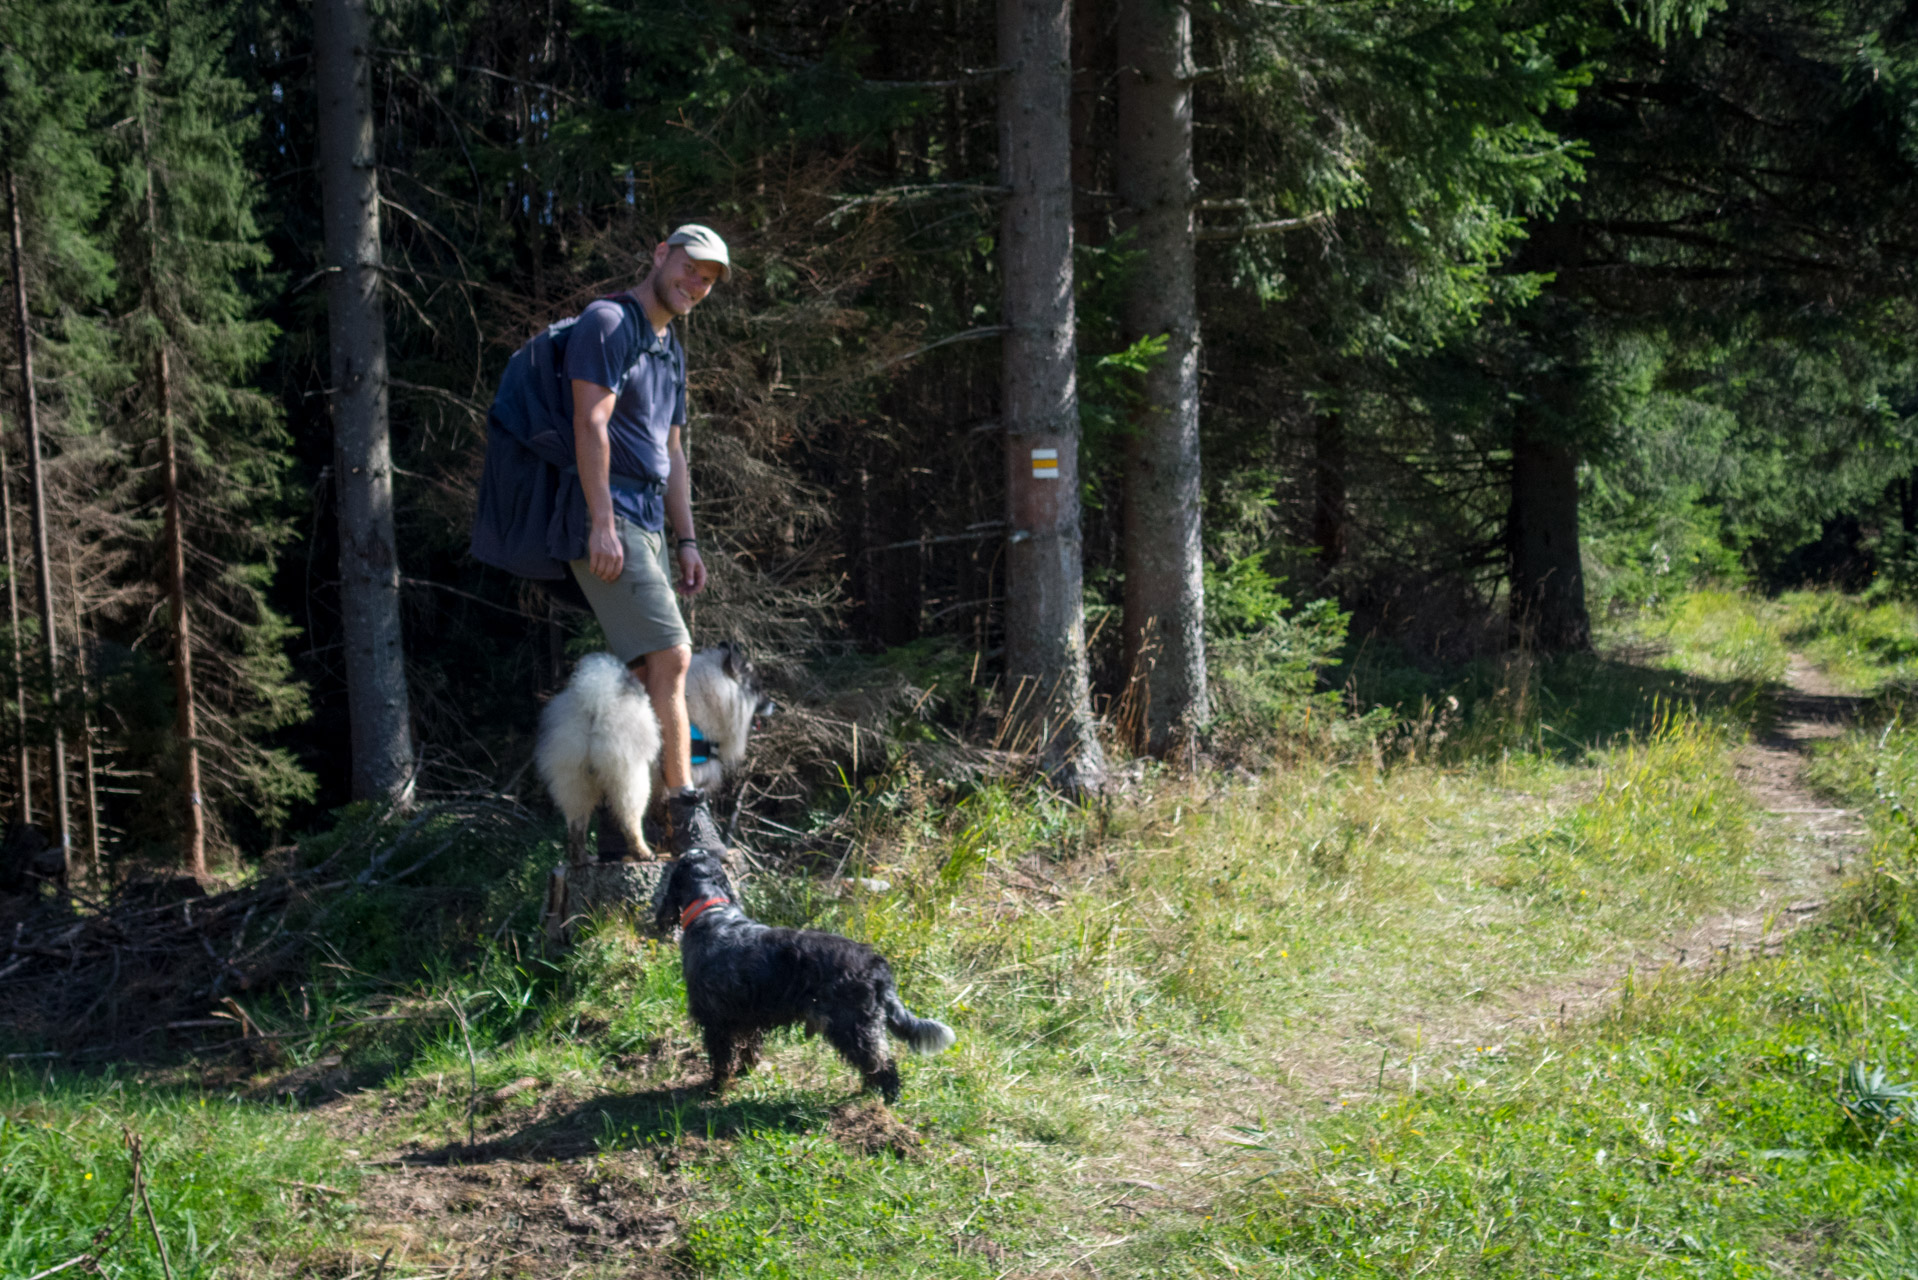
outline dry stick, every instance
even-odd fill
[[[466,1111],[467,1131],[467,1147],[469,1151],[475,1146],[475,1117],[477,1105],[477,1076],[476,1059],[470,1034],[467,1017],[462,1004],[455,1001],[450,993],[443,998],[453,1012],[460,1027],[469,1063],[469,1097]]]
[[[123,1129],[126,1142],[131,1152],[133,1193],[141,1205],[161,1256],[164,1272],[168,1280],[175,1280],[169,1254],[157,1224],[157,1220],[148,1195],[142,1164],[142,1143],[140,1137],[128,1129]]]

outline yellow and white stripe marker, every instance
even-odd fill
[[[1031,450],[1032,474],[1035,479],[1059,479],[1059,457],[1057,448],[1035,448]]]

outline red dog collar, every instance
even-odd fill
[[[722,896],[714,896],[688,905],[682,912],[680,918],[680,927],[684,929],[689,927],[702,913],[711,907],[728,904],[730,900]]]

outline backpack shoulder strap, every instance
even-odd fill
[[[649,339],[648,319],[643,307],[628,291],[613,295],[606,295],[596,301],[612,301],[620,306],[633,330],[631,356],[621,373],[621,382],[632,372],[642,358],[651,352],[653,344]]]

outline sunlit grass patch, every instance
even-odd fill
[[[1752,847],[1751,804],[1730,771],[1728,751],[1731,744],[1723,730],[1674,714],[1663,721],[1644,742],[1599,754],[1596,792],[1547,828],[1510,846],[1503,885],[1532,893],[1568,911],[1597,914],[1630,902],[1655,913],[1693,910],[1737,892],[1749,882]]]
[[[1868,851],[1842,904],[1853,922],[1904,944],[1918,938],[1918,728],[1892,721],[1855,727],[1816,756],[1809,774],[1814,782],[1863,809],[1870,835]]]
[[[1188,1274],[1223,1274],[1235,1268],[1283,1275],[1760,1276],[1783,1257],[1807,1274],[1902,1276],[1918,1261],[1910,1247],[1918,1221],[1918,1148],[1905,1123],[1860,1125],[1850,1066],[1871,1063],[1899,1082],[1918,1076],[1918,1057],[1903,1030],[1918,1014],[1910,957],[1881,954],[1865,965],[1842,943],[1745,966],[1710,982],[1656,974],[1629,987],[1617,1012],[1592,1028],[1466,1062],[1415,1092],[1287,1133],[1249,1132],[1247,1180],[1240,1198],[1209,1232],[1154,1244],[1196,1260]],[[1907,1244],[1887,1250],[1891,1226]]]
[[[1124,796],[1082,806],[1009,782],[938,789],[905,765],[849,785],[821,821],[834,831],[833,863],[782,871],[774,858],[746,889],[747,906],[767,923],[821,926],[871,943],[890,959],[908,1006],[958,1029],[951,1052],[904,1061],[905,1092],[884,1126],[866,1118],[854,1071],[795,1029],[769,1036],[763,1065],[724,1099],[708,1098],[676,953],[617,914],[590,924],[564,953],[544,950],[530,920],[542,863],[558,855],[541,839],[452,878],[456,936],[408,932],[428,892],[368,904],[395,919],[339,942],[336,962],[252,1009],[280,1038],[292,1064],[340,1051],[373,1095],[347,1108],[379,1128],[379,1149],[414,1147],[459,1162],[558,1149],[655,1167],[683,1204],[680,1264],[700,1274],[995,1276],[1093,1266],[1110,1275],[1214,1269],[1219,1254],[1272,1273],[1293,1264],[1270,1224],[1325,1233],[1331,1252],[1299,1255],[1326,1273],[1358,1229],[1466,1238],[1432,1206],[1444,1199],[1480,1225],[1577,1167],[1564,1141],[1493,1151],[1486,1169],[1517,1168],[1516,1189],[1427,1179],[1422,1200],[1394,1200],[1416,1166],[1378,1163],[1310,1127],[1267,1135],[1263,1187],[1287,1185],[1285,1205],[1227,1199],[1269,1234],[1176,1233],[1231,1181],[1195,1173],[1223,1127],[1333,1106],[1364,1112],[1373,1083],[1407,1085],[1409,1060],[1488,1081],[1459,1097],[1423,1091],[1419,1107],[1462,1106],[1541,1062],[1527,1047],[1457,1041],[1598,973],[1610,976],[1709,912],[1746,901],[1761,850],[1729,761],[1751,718],[1752,686],[1588,657],[1547,664],[1521,657],[1480,671],[1477,698],[1433,702],[1414,739],[1316,756],[1295,753],[1258,778],[1137,770]],[[1113,1178],[1167,1185],[1193,1178],[1185,1203],[1111,1208]],[[1397,1129],[1479,1123],[1410,1111],[1349,1132],[1403,1143]],[[1337,1177],[1308,1185],[1285,1160],[1297,1142]],[[1432,1167],[1447,1149],[1404,1145]]]
[[[702,1215],[686,1236],[690,1260],[701,1274],[716,1276],[834,1277],[864,1275],[989,1278],[1005,1274],[1012,1245],[1024,1244],[1040,1206],[1031,1189],[1039,1171],[1019,1147],[993,1141],[975,1153],[949,1147],[923,1154],[868,1151],[836,1139],[820,1127],[799,1132],[757,1131],[746,1136],[703,1170],[722,1206]]]
[[[1791,593],[1781,598],[1784,638],[1798,646],[1831,678],[1855,692],[1871,693],[1892,682],[1918,679],[1918,606],[1902,601],[1869,601],[1853,596],[1824,591]]]
[[[1782,680],[1789,661],[1789,648],[1781,631],[1778,610],[1753,595],[1725,590],[1706,590],[1686,594],[1655,615],[1640,620],[1635,629],[1638,635],[1662,644],[1666,650],[1662,660],[1666,665],[1708,678],[1759,684]]]
[[[290,1275],[301,1257],[336,1240],[349,1215],[344,1199],[357,1182],[357,1171],[341,1161],[318,1119],[233,1100],[138,1086],[109,1078],[85,1080],[0,1067],[0,1275],[27,1277],[88,1252],[100,1257],[108,1275],[158,1280],[167,1272],[154,1233],[164,1240],[172,1271],[179,1276],[205,1276],[239,1258]],[[130,1135],[139,1140],[145,1199],[133,1199]]]

